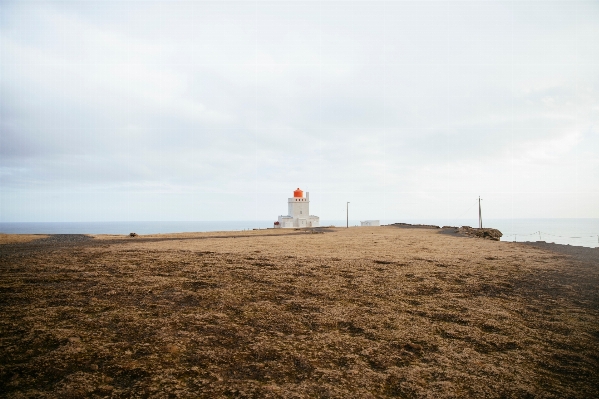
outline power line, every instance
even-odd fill
[[[557,235],[540,231],[535,231],[535,232],[527,234],[516,233],[510,234],[505,234],[504,237],[509,237],[514,236],[514,242],[518,241],[517,240],[517,236],[530,236],[538,234],[539,236],[539,240],[542,240],[542,235],[544,235],[561,238],[578,239],[592,238],[597,237],[598,239],[598,244],[599,242],[599,235],[595,234],[594,235],[582,236],[569,236]]]
[[[463,215],[467,213],[476,205],[477,201],[475,200],[469,208],[464,212],[458,216],[457,215],[457,219],[461,218]]]

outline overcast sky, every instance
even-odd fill
[[[471,2],[311,2],[31,1],[3,2],[0,12],[0,221],[232,220],[272,220],[287,212],[287,199],[298,186],[311,194],[311,212],[323,219],[344,219],[347,200],[354,219],[476,218],[475,198],[482,196],[486,218],[599,217],[599,1]]]

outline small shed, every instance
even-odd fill
[[[361,221],[361,226],[380,226],[380,220],[367,220],[365,221]]]

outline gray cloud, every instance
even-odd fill
[[[599,198],[599,167],[594,154],[598,149],[599,81],[595,70],[599,59],[599,8],[595,2],[437,2],[207,3],[203,2],[105,3],[52,3],[24,1],[5,5],[0,30],[0,150],[1,220],[77,220],[125,218],[149,219],[268,219],[283,211],[287,192],[298,186],[310,189],[321,218],[342,218],[339,203],[355,198],[357,217],[448,217],[472,196],[486,193],[498,199],[494,217],[528,216],[535,217],[599,216],[595,204]],[[521,193],[544,199],[545,206],[534,207],[519,198]],[[143,204],[134,209],[124,206],[131,195],[144,195]],[[568,203],[581,194],[576,215],[568,210]],[[47,199],[43,207],[25,207],[41,196]],[[208,201],[187,214],[180,210]]]

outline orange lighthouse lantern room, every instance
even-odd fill
[[[294,192],[294,198],[303,198],[303,191],[299,188],[297,188]]]

